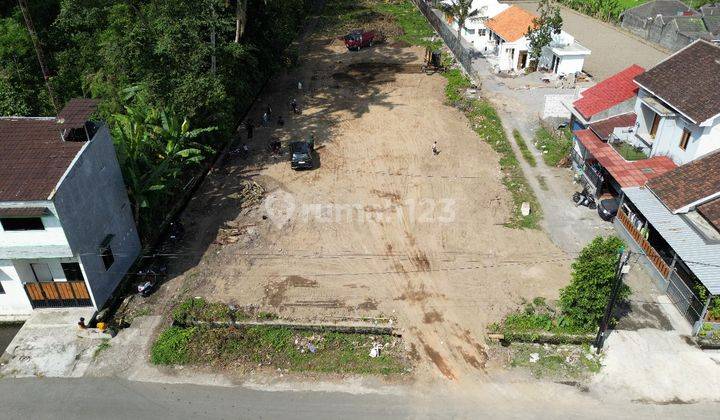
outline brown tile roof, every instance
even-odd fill
[[[720,47],[703,40],[697,40],[649,70],[635,78],[636,82],[682,113],[698,123],[720,114],[720,96],[717,92],[720,81]]]
[[[697,207],[697,211],[715,227],[720,231],[720,199],[717,199],[701,205]]]
[[[63,125],[58,124],[59,120],[55,118],[40,118],[6,117],[0,118],[0,201],[35,201],[48,199],[62,176],[84,144],[80,142],[63,141],[60,134],[62,127],[68,128],[81,127],[97,106],[96,101],[82,99],[71,100],[59,115],[65,119]]]
[[[74,128],[83,127],[85,123],[89,118],[97,109],[99,101],[94,99],[79,98],[75,98],[70,100],[60,112],[57,117],[58,123],[67,128]]]
[[[589,127],[595,134],[603,140],[607,141],[608,137],[612,134],[615,128],[621,128],[634,126],[636,122],[637,118],[636,114],[633,112],[619,115],[590,124]]]
[[[0,208],[0,217],[38,217],[43,216],[49,214],[49,209],[45,207],[12,207],[8,208]]]
[[[681,166],[649,181],[647,185],[662,202],[673,212],[688,205],[720,191],[720,152],[714,152],[706,156]]]
[[[490,29],[508,42],[513,42],[523,37],[531,26],[534,26],[533,21],[537,16],[515,5],[512,5],[504,11],[485,22],[486,27]]]

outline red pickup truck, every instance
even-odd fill
[[[376,36],[375,31],[353,30],[344,37],[345,44],[348,50],[359,50],[364,47],[372,46]]]

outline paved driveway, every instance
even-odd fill
[[[578,42],[591,49],[592,53],[585,63],[585,71],[592,75],[596,81],[602,80],[633,64],[637,64],[646,68],[652,67],[669,55],[668,51],[627,33],[621,29],[566,8],[562,7],[561,12],[564,22],[564,29],[575,37]],[[533,12],[537,11],[537,2],[529,1],[527,2],[509,2]]]

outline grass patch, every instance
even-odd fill
[[[360,374],[397,374],[405,372],[407,367],[402,345],[399,339],[387,336],[373,336],[362,334],[328,332],[324,333],[294,331],[287,328],[274,326],[252,326],[237,328],[212,328],[196,327],[183,330],[174,326],[163,332],[153,347],[152,362],[158,364],[191,364],[243,370],[264,366],[298,372],[310,372]],[[384,345],[380,356],[376,358],[368,357],[374,342]],[[314,353],[310,351],[311,347],[315,349]]]
[[[463,99],[462,92],[471,86],[470,82],[460,69],[454,68],[442,74],[447,80],[447,84],[445,88],[445,94],[447,99],[450,104],[459,104]]]
[[[410,0],[389,0],[385,1],[369,0],[329,0],[326,5],[320,17],[324,33],[335,36],[341,36],[350,30],[360,28],[377,30],[382,32],[398,41],[402,41],[411,45],[430,46],[437,49],[443,43],[439,40],[433,41],[429,40],[435,35],[434,29]]]
[[[623,142],[618,144],[614,142],[612,145],[617,152],[627,161],[634,161],[646,159],[648,158],[641,150],[629,144]]]
[[[511,345],[512,357],[510,365],[516,368],[523,368],[529,370],[534,377],[558,380],[577,379],[582,379],[600,371],[601,367],[601,358],[593,352],[588,345],[577,346],[573,345],[542,345],[523,343]]]
[[[172,316],[175,322],[181,324],[186,324],[191,321],[212,322],[229,322],[232,318],[232,314],[230,308],[225,304],[218,302],[208,302],[203,298],[188,298],[180,303],[178,306],[173,309]]]
[[[561,165],[568,157],[572,148],[572,135],[570,129],[563,129],[558,133],[554,133],[542,127],[536,131],[535,143],[536,147],[541,151],[544,162],[549,166],[555,167]]]
[[[435,32],[425,17],[410,0],[399,0],[386,2],[375,2],[374,9],[381,13],[394,16],[397,20],[397,22],[403,30],[404,34],[398,37],[401,41],[407,42],[412,45],[430,46],[437,49],[442,43],[438,41],[433,42],[428,39],[434,36]]]
[[[195,335],[196,327],[187,328],[183,328],[172,326],[162,332],[153,345],[151,351],[151,363],[158,365],[165,365],[184,364],[189,361],[189,345],[191,338]]]
[[[522,156],[527,162],[531,167],[536,167],[537,163],[532,153],[529,149],[524,139],[519,131],[516,128],[513,132],[513,136],[517,144],[521,151]]]
[[[95,350],[93,354],[93,359],[95,359],[103,352],[111,347],[110,340],[109,338],[103,338],[101,342]]]

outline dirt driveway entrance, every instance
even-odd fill
[[[381,45],[350,54],[338,40],[311,38],[298,69],[273,81],[252,115],[256,119],[271,104],[274,121],[281,112],[286,124],[257,129],[250,144],[250,158],[232,157],[211,174],[183,216],[188,242],[171,270],[177,275],[159,296],[189,295],[241,305],[258,305],[285,318],[322,321],[390,317],[403,334],[423,376],[456,380],[484,377],[486,359],[483,340],[486,324],[500,319],[508,310],[516,308],[520,298],[555,297],[558,289],[568,281],[568,260],[541,231],[512,230],[502,226],[509,214],[510,196],[501,184],[498,155],[473,132],[461,112],[444,104],[445,78],[420,72],[424,49],[397,44]],[[272,136],[286,142],[305,138],[314,132],[319,162],[312,171],[292,172],[287,157],[271,158],[266,148]],[[267,190],[264,203],[242,210],[236,195],[243,181],[252,179]],[[218,233],[228,222],[243,233],[236,243],[217,244]],[[288,115],[288,102],[297,96],[303,115]],[[439,155],[431,153],[432,141],[438,141]]]

